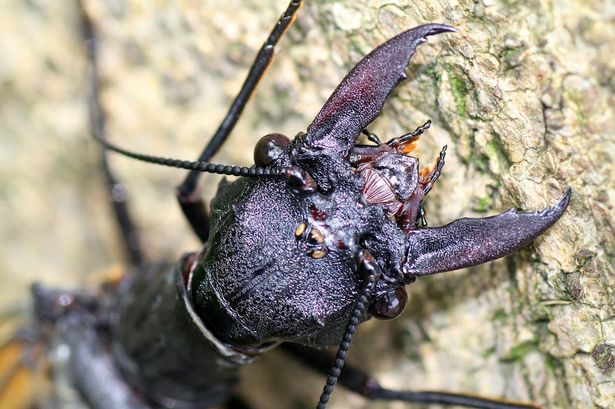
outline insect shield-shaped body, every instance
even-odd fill
[[[406,282],[400,266],[406,245],[406,232],[399,228],[386,205],[370,203],[365,193],[366,179],[350,160],[357,138],[363,129],[377,117],[389,92],[403,79],[406,66],[415,49],[427,36],[453,30],[444,25],[427,25],[405,32],[376,49],[353,69],[329,99],[305,134],[301,133],[291,142],[275,141],[269,137],[257,146],[256,157],[269,157],[268,167],[291,167],[288,180],[256,179],[239,179],[231,183],[223,182],[212,204],[212,232],[203,260],[199,263],[191,281],[192,296],[198,312],[223,340],[234,345],[253,346],[272,341],[291,341],[309,345],[323,346],[339,343],[363,278],[357,268],[357,256],[362,249],[369,250],[384,272],[382,283],[394,283],[398,286]],[[370,159],[390,187],[390,195],[407,197],[418,189],[418,167],[407,163],[415,160],[383,146],[381,155],[371,151]],[[279,146],[278,155],[260,155],[261,145]]]
[[[376,270],[371,312],[387,319],[400,314],[405,302],[404,286],[419,276],[475,265],[503,256],[528,243],[555,222],[567,207],[568,193],[556,207],[539,213],[519,213],[512,211],[488,219],[462,219],[439,228],[419,228],[416,222],[420,214],[420,204],[442,169],[444,153],[433,173],[420,173],[417,159],[406,155],[411,143],[427,128],[376,146],[358,146],[357,137],[379,114],[388,95],[406,77],[405,69],[416,48],[431,35],[455,31],[451,26],[428,24],[405,32],[387,41],[359,62],[336,89],[307,130],[290,141],[279,135],[266,136],[256,148],[257,164],[275,168],[288,168],[286,180],[241,178],[233,182],[222,182],[211,207],[211,234],[202,258],[191,273],[189,288],[196,311],[210,329],[223,341],[240,348],[257,347],[269,342],[286,341],[315,346],[338,344],[343,335],[356,299],[370,270]]]
[[[536,213],[509,212],[486,219],[460,219],[442,227],[430,228],[418,225],[423,216],[421,203],[443,170],[445,148],[432,171],[420,169],[418,159],[408,156],[418,136],[429,127],[429,123],[408,134],[381,144],[374,136],[375,145],[357,145],[357,138],[379,114],[389,93],[406,77],[405,69],[416,48],[430,36],[457,30],[442,24],[428,24],[403,32],[375,49],[352,69],[327,101],[305,133],[299,133],[292,141],[279,134],[266,135],[255,147],[256,167],[251,169],[153,157],[127,151],[104,141],[101,123],[97,137],[109,149],[147,162],[245,177],[222,182],[211,206],[209,226],[200,230],[207,240],[201,252],[187,256],[174,270],[161,267],[144,268],[121,284],[110,320],[115,361],[135,389],[160,406],[184,408],[205,407],[222,403],[231,395],[238,367],[281,341],[316,347],[341,344],[317,407],[325,408],[357,326],[366,316],[366,310],[378,318],[393,318],[402,312],[406,298],[404,287],[418,276],[452,270],[491,261],[524,246],[558,220],[569,202],[569,191],[555,207]],[[345,385],[372,398],[404,400],[408,402],[454,402],[475,407],[480,399],[440,393],[402,398],[373,384],[368,392],[366,382]],[[280,21],[288,22],[299,4],[292,2]]]

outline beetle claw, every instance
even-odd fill
[[[502,257],[519,249],[528,244],[554,224],[562,216],[568,205],[572,194],[569,188],[556,206],[537,212],[527,213],[511,210],[496,216],[484,218],[466,218],[460,219],[441,227],[412,230],[408,235],[405,262],[402,268],[405,276],[420,276],[459,269],[484,263]]]
[[[454,27],[441,24],[426,24],[401,33],[379,46],[358,63],[343,80],[330,97],[307,130],[305,148],[326,155],[346,157],[354,145],[359,135],[380,113],[387,97],[398,84],[406,78],[405,70],[417,47],[426,41],[428,36],[457,31]]]

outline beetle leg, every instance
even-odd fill
[[[418,127],[413,131],[405,134],[396,138],[390,140],[385,144],[395,148],[399,152],[403,153],[407,155],[408,154],[415,149],[417,143],[419,138],[426,130],[430,128],[431,124],[431,120],[427,120],[424,124]]]
[[[496,216],[484,218],[463,218],[441,227],[411,230],[407,236],[406,256],[402,269],[405,275],[409,277],[425,275],[454,270],[476,265],[502,257],[527,245],[551,226],[562,216],[570,201],[571,191],[569,188],[557,205],[539,212],[525,213],[511,210]]]
[[[428,194],[439,177],[444,166],[447,146],[444,146],[440,153],[433,171],[428,167],[422,169],[419,178],[419,186],[423,189],[423,198]],[[428,224],[426,218],[426,212],[423,206],[419,204],[419,210],[417,216],[416,223],[417,227],[420,220],[421,227],[426,227]]]
[[[431,125],[431,120],[428,120],[422,125],[418,127],[413,131],[392,139],[386,142],[386,145],[393,147],[399,152],[406,154],[410,153],[416,146],[418,139]],[[372,142],[377,146],[383,145],[379,138],[376,134],[372,133],[366,128],[361,131]]]
[[[110,168],[107,152],[103,149],[101,156],[102,165],[108,188],[108,192],[115,218],[121,234],[124,251],[131,265],[136,266],[141,265],[144,261],[144,256],[139,231],[136,226],[133,218],[128,207],[128,194],[126,186],[117,180]]]
[[[428,224],[426,218],[426,212],[423,206],[419,204],[419,208],[416,221],[416,223],[417,227],[420,220],[421,226],[421,227],[425,227],[429,225]]]
[[[346,388],[370,400],[401,401],[411,403],[455,405],[474,408],[497,409],[510,409],[517,408],[535,409],[538,407],[528,403],[512,402],[438,391],[398,391],[382,388],[376,380],[352,365],[346,364],[343,369],[338,379],[340,384]],[[330,364],[331,356],[322,351],[295,344],[284,343],[281,348],[294,358],[316,371],[322,373],[326,373]]]
[[[101,150],[101,162],[113,211],[121,234],[125,252],[130,263],[135,266],[142,264],[144,258],[138,231],[128,209],[127,200],[127,191],[125,186],[117,180],[109,165],[106,148]],[[87,13],[82,2],[80,4],[81,17],[90,68],[89,76],[90,89],[88,100],[90,127],[92,135],[97,135],[106,140],[106,117],[100,101],[99,88],[97,42],[94,26]]]
[[[260,49],[239,92],[235,98],[225,117],[199,156],[199,161],[209,161],[227,139],[241,115],[249,99],[273,58],[275,47],[283,35],[293,22],[302,4],[302,0],[291,0],[285,11],[279,18],[274,27]],[[194,170],[189,172],[187,176],[177,190],[177,198],[184,215],[199,238],[204,242],[209,238],[209,222],[204,202],[196,190],[200,173]]]
[[[234,395],[225,403],[224,407],[227,409],[252,409],[252,405],[251,407],[245,400],[240,397],[236,395]]]
[[[439,156],[437,160],[435,168],[432,170],[427,167],[422,169],[419,178],[419,183],[423,190],[424,197],[428,194],[439,177],[443,168],[445,164],[445,158],[446,154],[447,146],[445,145],[440,152]]]
[[[366,128],[362,130],[362,133],[367,136],[367,139],[372,142],[377,146],[383,145],[382,144],[382,143],[377,135],[372,133]]]
[[[56,328],[60,345],[66,345],[70,351],[59,366],[62,370],[58,374],[54,374],[55,382],[70,382],[80,393],[75,397],[81,400],[79,407],[126,409],[151,409],[151,407],[144,399],[126,380],[114,360],[104,333],[98,330],[96,320],[86,312],[74,311],[59,321]]]

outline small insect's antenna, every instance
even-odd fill
[[[391,140],[387,142],[387,145],[397,145],[404,144],[412,140],[416,139],[425,132],[431,127],[432,122],[429,118],[425,123],[417,128],[413,131],[405,134],[397,138]]]
[[[209,173],[221,174],[231,176],[264,177],[285,177],[286,168],[245,167],[217,164],[204,161],[191,161],[143,154],[122,148],[108,141],[105,137],[104,128],[106,120],[105,115],[101,107],[97,54],[97,42],[94,28],[84,9],[82,13],[83,29],[85,34],[87,51],[90,68],[90,87],[88,101],[92,135],[104,148],[115,153],[141,161],[158,165]]]
[[[347,353],[351,346],[353,337],[358,325],[364,317],[372,294],[375,287],[375,283],[380,274],[380,270],[372,256],[366,251],[362,251],[359,256],[359,269],[365,273],[365,284],[355,304],[349,320],[343,337],[337,351],[335,359],[328,373],[326,381],[316,409],[325,409],[345,362]]]

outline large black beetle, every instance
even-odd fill
[[[400,314],[406,302],[405,286],[418,277],[480,264],[504,256],[526,245],[560,219],[570,201],[570,189],[553,208],[526,214],[512,210],[497,216],[478,219],[462,218],[442,227],[426,227],[422,202],[443,170],[446,146],[434,166],[420,168],[418,159],[409,155],[418,137],[430,127],[428,123],[407,134],[383,143],[365,129],[379,114],[390,92],[406,78],[405,69],[418,46],[434,35],[457,31],[444,24],[424,24],[393,37],[360,61],[342,81],[305,132],[299,132],[292,140],[280,134],[266,135],[255,147],[255,166],[248,168],[212,164],[208,161],[225,140],[273,53],[273,48],[294,17],[301,3],[293,0],[271,32],[229,114],[197,162],[147,156],[119,148],[105,139],[104,116],[99,103],[94,27],[84,13],[84,25],[92,67],[91,119],[94,136],[108,149],[140,160],[192,170],[178,195],[187,218],[205,243],[201,251],[185,255],[176,265],[153,265],[142,267],[118,283],[107,285],[99,295],[87,296],[35,286],[36,314],[42,325],[55,328],[60,343],[72,349],[71,377],[88,405],[98,408],[172,407],[177,408],[208,407],[230,399],[238,368],[263,352],[283,342],[318,348],[341,344],[318,406],[324,408],[339,376],[357,324],[371,317],[390,319]],[[372,399],[396,399],[412,402],[430,402],[490,408],[533,407],[441,392],[397,392],[386,390],[352,367],[339,379],[346,386]],[[194,191],[198,171],[240,176],[232,181],[223,180],[207,214]],[[132,229],[120,202],[116,206],[124,230]],[[357,138],[366,131],[374,145],[358,145]],[[310,364],[321,369],[321,356],[316,354]],[[310,352],[290,346],[289,350],[305,357]],[[134,243],[129,243],[135,261],[140,257]],[[111,171],[106,169],[110,184],[114,183]],[[91,379],[109,379],[95,384]]]

